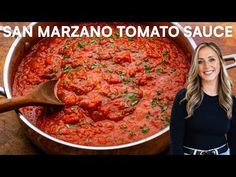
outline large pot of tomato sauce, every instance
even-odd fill
[[[175,26],[180,29],[180,33],[177,37],[171,38],[146,37],[134,38],[127,37],[119,38],[116,30],[110,38],[99,37],[65,38],[38,38],[37,27],[58,26],[65,25],[65,23],[50,23],[40,22],[30,24],[34,30],[33,37],[18,37],[12,45],[7,56],[4,67],[4,87],[0,91],[9,98],[25,94],[42,82],[53,79],[58,79],[58,97],[65,102],[65,106],[52,111],[51,108],[33,107],[26,107],[16,111],[28,138],[41,149],[45,152],[51,154],[132,154],[136,155],[149,154],[158,154],[166,149],[169,144],[169,124],[170,112],[174,97],[178,90],[184,86],[190,64],[191,55],[196,45],[192,38],[186,38],[183,34],[183,29],[178,23],[162,22],[135,23],[134,25],[147,26]],[[112,27],[120,23],[110,23]],[[90,22],[83,25],[91,25]]]

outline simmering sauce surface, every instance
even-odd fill
[[[114,23],[85,23],[86,26],[107,25],[113,26],[113,35],[109,38],[100,37],[64,38],[45,38],[34,45],[23,59],[19,66],[14,79],[13,90],[13,95],[18,96],[23,95],[29,92],[41,83],[48,80],[59,79],[57,90],[58,97],[65,103],[64,107],[52,112],[50,108],[46,108],[33,106],[20,109],[23,114],[34,124],[39,128],[49,134],[59,139],[76,144],[91,146],[107,146],[125,144],[146,138],[160,131],[169,125],[169,121],[172,103],[176,94],[184,85],[186,81],[186,77],[190,66],[188,57],[173,41],[168,38],[152,37],[154,38],[128,38],[127,36],[119,37]]]

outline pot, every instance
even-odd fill
[[[98,154],[128,155],[132,155],[157,154],[162,152],[168,147],[169,143],[169,127],[166,128],[147,138],[134,142],[122,145],[98,147],[94,146],[86,146],[74,144],[57,139],[47,134],[39,129],[34,125],[25,117],[17,110],[16,110],[27,137],[36,145],[45,152],[49,154],[81,154],[85,155]],[[4,95],[8,98],[12,98],[12,86],[15,73],[17,68],[25,54],[28,48],[43,38],[36,37],[37,33],[37,27],[39,26],[43,27],[58,25],[56,26],[66,25],[66,23],[58,23],[35,22],[28,25],[33,27],[33,37],[20,37],[16,38],[9,51],[5,62],[3,75],[4,87],[0,87],[0,94]],[[170,26],[175,25],[180,29],[180,33],[177,38],[173,38],[174,42],[185,52],[183,53],[188,53],[191,55],[196,46],[196,44],[191,37],[187,38],[183,35],[183,29],[180,24],[176,23],[163,22],[159,23],[155,22],[148,22],[147,25],[163,25]],[[236,54],[231,55],[223,57],[226,59],[234,58],[236,62]],[[235,63],[228,65],[228,68],[234,67]]]

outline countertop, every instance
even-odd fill
[[[33,155],[42,154],[44,153],[31,143],[24,134],[24,133],[17,116],[14,111],[10,111],[5,113],[0,114],[0,155]],[[233,30],[233,36],[235,37],[227,38],[223,37],[219,38],[214,37],[210,38],[206,38],[196,37],[194,39],[197,44],[204,41],[212,41],[217,43],[221,48],[224,55],[232,54],[236,53],[236,30]],[[0,86],[3,86],[3,81],[2,77],[3,73],[3,66],[8,52],[11,46],[15,39],[10,37],[10,38],[3,37],[3,34],[0,33]],[[193,27],[197,25],[201,27],[202,26],[214,26],[218,25],[223,26],[231,25],[236,29],[236,23],[210,23],[208,22],[206,23],[182,22],[181,25],[189,25]],[[21,26],[28,25],[30,22],[0,22],[0,26],[8,25],[13,27],[16,25]],[[228,70],[230,76],[233,81],[234,85],[236,85],[236,73],[236,68],[231,68],[233,69]],[[235,86],[233,90],[233,94],[236,95],[236,86]],[[0,99],[4,99],[4,97],[0,96]]]

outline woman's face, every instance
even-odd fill
[[[199,50],[198,61],[198,73],[201,78],[203,82],[217,81],[220,70],[220,60],[217,54],[212,48],[208,47],[204,47]]]

